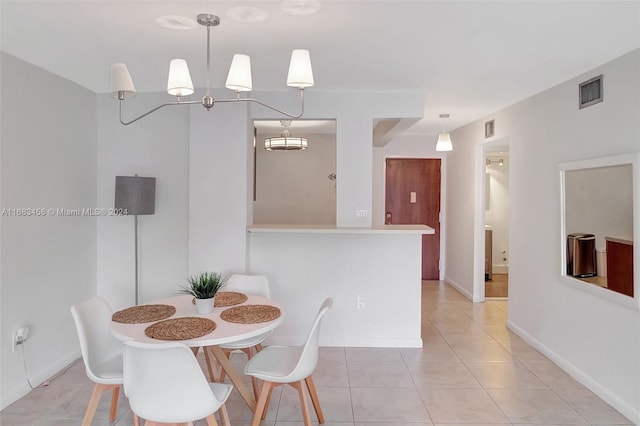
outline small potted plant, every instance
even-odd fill
[[[182,287],[181,292],[192,295],[195,299],[196,308],[200,314],[209,314],[213,309],[215,295],[225,286],[227,279],[221,273],[213,272],[204,272],[197,275],[193,275],[187,279],[188,285]]]

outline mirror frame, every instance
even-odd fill
[[[595,158],[558,164],[560,179],[560,242],[561,268],[560,273],[562,282],[572,287],[635,310],[640,310],[640,248],[638,244],[640,240],[640,153],[629,153],[620,155]],[[629,296],[591,284],[568,275],[566,267],[566,233],[565,210],[565,173],[568,171],[625,165],[632,165],[633,223],[633,239],[634,243],[633,258],[634,274],[633,278],[634,284],[634,297]]]

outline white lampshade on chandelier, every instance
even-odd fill
[[[207,44],[206,93],[201,100],[184,100],[180,98],[194,94],[194,89],[187,63],[184,59],[174,59],[170,62],[167,92],[171,95],[176,96],[176,101],[162,104],[135,118],[128,121],[123,120],[123,101],[134,96],[136,92],[132,79],[125,64],[119,63],[111,65],[110,91],[113,98],[120,101],[119,120],[124,125],[129,125],[166,106],[200,104],[209,111],[216,103],[239,102],[253,102],[291,118],[300,118],[304,113],[304,89],[313,86],[314,82],[309,51],[302,49],[296,49],[292,51],[286,86],[294,87],[299,90],[300,106],[300,112],[296,114],[286,112],[255,99],[247,97],[241,97],[241,92],[248,92],[252,90],[252,81],[250,57],[242,54],[234,54],[226,81],[225,87],[236,92],[236,98],[218,100],[211,97],[210,71],[211,67],[210,51],[210,27],[219,25],[220,21],[219,17],[209,14],[199,14],[197,18],[198,23],[207,28]]]
[[[169,74],[167,88],[167,92],[171,95],[179,97],[186,96],[193,94],[194,92],[193,84],[191,78],[186,60],[182,59],[174,59],[170,61]]]
[[[451,139],[450,134],[445,131],[444,120],[450,116],[449,114],[440,114],[440,118],[443,119],[443,132],[439,134],[438,139],[436,145],[436,151],[452,151],[453,148]]]
[[[271,151],[296,150],[302,150],[307,149],[308,145],[307,139],[302,137],[292,137],[288,129],[291,124],[291,120],[280,120],[283,127],[283,131],[279,137],[266,138],[264,142],[265,144],[265,149]]]

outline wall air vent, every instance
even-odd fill
[[[603,101],[603,75],[598,76],[579,84],[579,108],[581,109],[598,103]]]

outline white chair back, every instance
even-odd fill
[[[205,378],[201,368],[191,350],[185,345],[179,342],[155,343],[147,343],[127,341],[124,348],[124,390],[129,399],[130,407],[135,414],[147,420],[164,423],[180,423],[198,420],[206,417],[217,411],[225,401],[228,394],[219,401]]]
[[[262,275],[232,274],[229,278],[223,290],[224,291],[234,291],[265,297],[270,297],[269,285],[266,276]]]
[[[71,307],[71,312],[76,328],[80,343],[81,352],[86,368],[86,373],[92,381],[103,384],[122,383],[122,370],[117,368],[112,369],[114,377],[107,377],[100,373],[100,367],[112,362],[114,358],[122,358],[122,344],[110,334],[110,324],[113,311],[105,300],[97,296]]]
[[[295,378],[291,380],[294,381],[301,380],[311,375],[317,366],[319,347],[319,338],[321,322],[324,316],[333,306],[333,298],[329,297],[322,304],[317,314],[301,352],[300,357],[296,366],[289,376]]]

